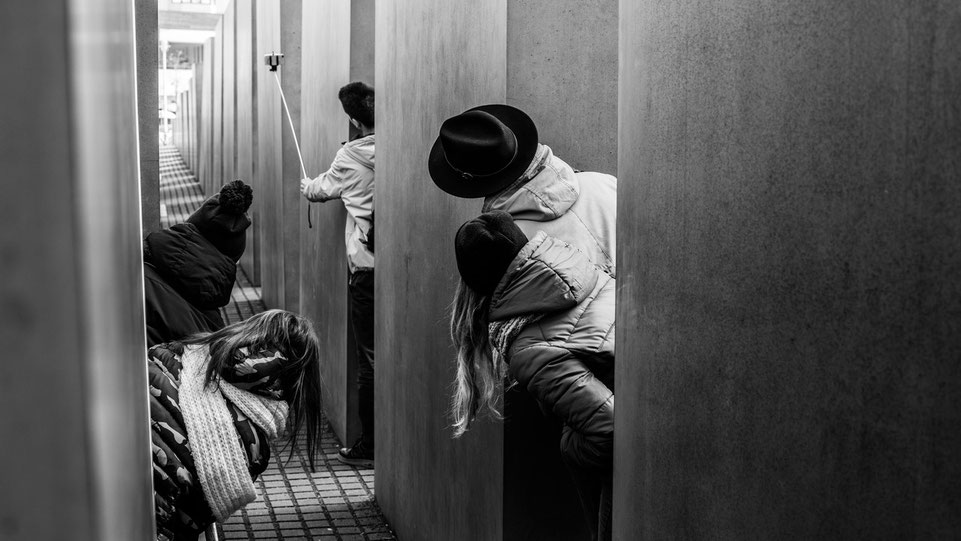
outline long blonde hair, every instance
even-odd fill
[[[490,296],[481,294],[472,289],[459,279],[451,309],[450,330],[451,338],[456,349],[456,374],[453,385],[451,412],[455,438],[464,434],[480,411],[485,409],[495,418],[502,419],[501,405],[504,371],[504,364],[500,355],[494,352],[490,342],[488,316],[490,305]]]

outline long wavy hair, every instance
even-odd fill
[[[501,402],[505,367],[500,355],[495,352],[491,346],[489,332],[489,312],[491,297],[474,291],[463,280],[459,280],[451,307],[450,334],[456,350],[456,373],[452,392],[451,413],[455,439],[467,431],[478,414],[484,410],[497,419],[502,419]]]
[[[290,459],[298,443],[302,438],[311,469],[314,470],[315,452],[319,447],[322,433],[321,398],[319,362],[319,342],[309,320],[301,316],[282,310],[269,310],[214,332],[196,334],[182,341],[183,343],[208,346],[209,356],[205,379],[206,386],[215,384],[241,354],[241,347],[250,352],[278,350],[288,361],[278,375],[283,395],[290,407],[290,419],[286,445],[290,449]]]

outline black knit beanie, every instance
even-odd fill
[[[508,213],[501,211],[492,211],[467,222],[460,227],[455,237],[455,251],[458,270],[465,284],[478,293],[486,295],[492,294],[514,258],[529,240],[515,223]]]
[[[202,235],[214,245],[220,252],[236,261],[244,254],[246,240],[246,229],[250,226],[251,222],[246,213],[252,201],[252,188],[240,180],[235,180],[223,186],[220,192],[207,199],[186,221],[196,226]]]

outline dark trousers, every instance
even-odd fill
[[[350,274],[348,283],[349,297],[349,315],[353,330],[358,366],[358,409],[362,431],[361,440],[370,448],[374,448],[374,270],[359,270]]]

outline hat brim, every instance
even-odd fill
[[[431,179],[442,190],[457,197],[466,198],[478,198],[495,194],[507,187],[520,177],[529,166],[537,151],[538,137],[536,126],[530,117],[522,111],[509,105],[499,104],[491,104],[472,108],[467,111],[483,111],[494,116],[514,133],[517,143],[517,152],[508,166],[494,175],[482,178],[464,179],[461,173],[454,170],[448,163],[439,136],[435,141],[430,153],[428,166]]]

